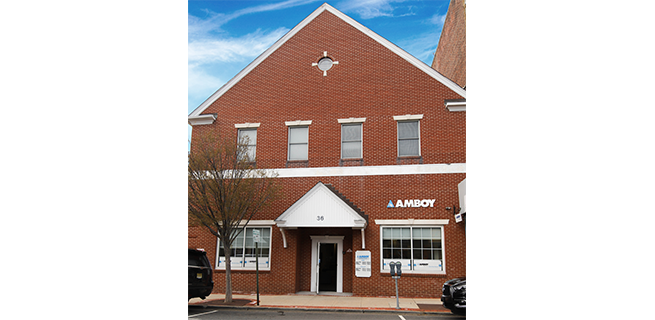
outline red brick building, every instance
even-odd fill
[[[370,296],[395,296],[395,285],[389,274],[389,262],[402,261],[404,270],[399,285],[399,295],[411,297],[438,297],[444,280],[466,275],[466,243],[464,222],[456,222],[454,215],[461,205],[458,185],[465,179],[466,139],[465,90],[427,65],[329,5],[325,4],[316,10],[221,88],[189,115],[189,123],[193,126],[192,139],[206,133],[249,137],[258,168],[276,171],[283,186],[283,196],[252,220],[232,250],[232,282],[234,292],[255,292],[255,272],[252,233],[258,229],[265,242],[260,260],[260,292],[282,294],[303,291],[322,292],[331,291]],[[189,226],[189,248],[204,248],[214,268],[215,292],[223,292],[225,261],[216,238],[199,226]]]
[[[436,70],[462,87],[466,88],[466,0],[451,0],[449,6],[442,30],[437,49],[433,60],[432,67]]]

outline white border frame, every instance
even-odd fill
[[[311,124],[311,120],[309,121],[300,121],[292,122],[294,124],[289,124],[290,122],[285,122],[288,128],[287,145],[287,161],[308,161],[309,159],[309,125]],[[307,127],[307,155],[306,159],[290,159],[290,130],[293,128],[297,128],[299,127]]]
[[[402,116],[393,116],[394,120],[396,120],[397,142],[397,158],[403,158],[420,157],[422,156],[421,139],[421,120],[424,116],[422,114],[418,115],[408,115],[410,114]],[[418,133],[419,151],[418,155],[412,155],[402,156],[399,154],[400,150],[399,149],[399,133],[398,124],[401,122],[414,122],[415,120],[418,124]]]
[[[326,236],[328,235],[320,236],[315,235],[310,237],[312,241],[311,262],[311,284],[310,291],[316,293],[317,293],[317,272],[318,256],[317,247],[318,243],[337,243],[337,293],[343,293],[343,253],[343,242],[344,236]]]
[[[270,233],[270,237],[268,245],[269,253],[269,261],[268,268],[259,268],[260,271],[270,271],[272,263],[272,248],[273,230],[274,220],[259,220],[257,221],[250,221],[245,228],[265,228],[267,227],[271,229]],[[217,242],[215,258],[215,265],[214,270],[224,270],[226,269],[225,265],[227,262],[222,266],[216,267],[218,264],[220,258],[219,254],[220,248],[220,240],[217,236]],[[232,268],[231,271],[255,271],[257,268]],[[239,226],[240,228],[244,228],[244,221]]]
[[[343,160],[352,160],[363,159],[363,135],[364,131],[363,124],[364,121],[358,122],[360,121],[351,121],[349,122],[339,122],[340,124],[340,159]],[[360,157],[344,158],[343,155],[343,126],[345,125],[359,125],[361,126],[360,133],[360,150],[361,152]]]
[[[410,219],[406,220],[375,220],[379,227],[379,252],[380,256],[379,269],[381,274],[389,271],[383,269],[383,236],[382,230],[383,228],[398,227],[410,227],[410,235],[413,235],[411,230],[413,227],[424,228],[422,227],[441,228],[442,259],[442,271],[438,272],[431,272],[408,270],[402,270],[403,273],[412,274],[420,274],[437,275],[446,274],[446,243],[445,238],[444,225],[449,223],[447,219],[445,224],[428,224],[427,221],[445,221],[443,220],[417,220]],[[401,224],[396,222],[404,222],[402,221],[413,222],[410,224]],[[410,250],[413,258],[413,243]],[[411,243],[414,241],[412,237]],[[378,223],[379,221],[383,223]]]

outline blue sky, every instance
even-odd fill
[[[224,1],[188,1],[188,113],[190,113],[212,94],[275,42],[326,1],[322,0],[248,1]],[[327,2],[331,5],[429,65],[431,65],[450,0],[413,1],[393,0],[339,0]]]

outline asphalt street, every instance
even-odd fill
[[[227,308],[205,308],[201,306],[189,306],[188,317],[190,319],[208,320],[229,319],[252,319],[301,320],[313,319],[324,320],[338,319],[343,320],[367,319],[374,320],[416,320],[439,319],[464,319],[466,317],[447,314],[442,315],[414,313],[374,312],[316,311],[292,310],[261,309],[263,310]]]

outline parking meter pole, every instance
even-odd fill
[[[259,243],[255,242],[255,247],[256,265],[256,280],[257,298],[257,305],[258,307],[260,303],[259,288],[259,271],[258,264],[259,266],[258,259],[258,244]]]
[[[398,277],[396,276],[397,277],[393,277],[395,278],[396,290],[396,300],[397,304],[396,309],[400,309],[399,306],[398,288]]]

